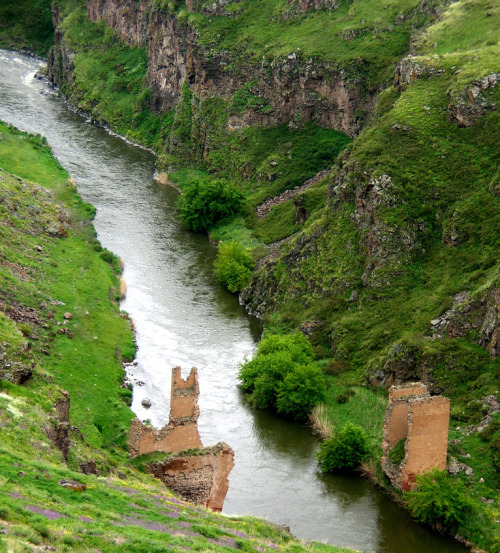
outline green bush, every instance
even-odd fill
[[[248,395],[249,401],[257,408],[276,412],[285,417],[300,420],[305,419],[314,406],[323,400],[325,389],[324,377],[320,369],[312,364],[313,358],[313,350],[306,338],[300,333],[285,335],[272,335],[265,338],[260,343],[255,357],[241,366],[239,374],[242,388]]]
[[[188,229],[195,232],[202,232],[206,231],[218,221],[231,218],[238,213],[241,209],[243,201],[243,196],[235,185],[223,179],[213,179],[207,178],[192,183],[178,201],[178,205],[181,218]]]
[[[348,422],[341,431],[332,438],[321,443],[319,452],[317,454],[318,461],[323,472],[332,472],[344,469],[352,469],[358,466],[367,456],[369,452],[367,436],[363,429]]]
[[[352,397],[355,395],[355,390],[351,389],[349,389],[344,392],[338,395],[336,401],[339,404],[343,404],[347,403],[350,399]]]
[[[249,249],[244,249],[240,242],[233,241],[219,244],[217,259],[214,264],[216,279],[225,285],[231,292],[235,293],[245,288],[250,282],[251,276],[251,272],[254,266],[254,263]]]
[[[463,482],[450,476],[445,471],[435,470],[417,477],[417,487],[414,491],[405,492],[404,497],[413,516],[417,521],[444,527],[452,531],[456,530],[473,512],[473,505],[468,496]]]
[[[320,369],[316,365],[312,365],[298,366],[292,371],[288,373],[278,387],[277,400],[277,412],[286,417],[300,420],[304,420],[316,405],[323,400],[326,389],[324,378]]]

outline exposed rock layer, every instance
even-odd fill
[[[149,11],[144,2],[138,4],[133,0],[87,0],[88,16],[94,21],[105,20],[108,25],[112,26],[124,41],[132,45],[147,46],[149,56],[147,80],[156,101],[157,108],[168,110],[175,106],[181,95],[183,83],[188,82],[195,96],[201,100],[212,97],[218,97],[230,102],[234,93],[248,82],[256,81],[259,93],[267,107],[265,113],[258,109],[250,110],[243,114],[233,114],[229,122],[231,129],[252,124],[274,125],[295,120],[303,122],[313,120],[320,124],[338,129],[351,136],[357,134],[363,125],[365,115],[373,106],[376,90],[367,91],[362,77],[356,77],[356,67],[352,68],[350,75],[333,64],[323,63],[312,59],[302,60],[298,52],[292,52],[286,57],[254,64],[238,60],[238,70],[231,70],[230,65],[234,60],[229,52],[209,52],[199,46],[197,32],[191,25],[182,23],[173,15],[156,11]],[[217,2],[215,6],[216,11],[222,9],[223,2]],[[195,6],[190,2],[188,7],[195,11]],[[67,60],[54,60],[63,65]]]

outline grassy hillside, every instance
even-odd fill
[[[235,65],[246,62],[249,55],[254,62],[264,58],[270,61],[278,57],[286,57],[293,51],[301,56],[319,61],[333,62],[355,76],[359,74],[369,74],[368,87],[378,84],[391,77],[394,62],[408,51],[411,28],[422,24],[427,16],[419,7],[419,0],[391,0],[382,4],[372,0],[338,2],[338,10],[311,10],[300,13],[291,1],[283,0],[268,1],[264,0],[247,1],[232,5],[236,17],[214,17],[210,14],[183,14],[180,7],[180,15],[190,19],[200,34],[200,43],[214,53],[228,50],[236,54]],[[430,12],[438,2],[432,2],[427,6]]]
[[[325,414],[333,427],[342,423],[334,397],[363,382],[373,388],[411,380],[426,380],[433,392],[446,394],[452,401],[451,440],[450,453],[474,469],[474,475],[462,477],[481,514],[459,530],[487,550],[497,551],[500,544],[496,524],[498,497],[498,413],[482,433],[476,430],[489,411],[488,397],[498,393],[500,367],[495,339],[486,331],[488,316],[495,311],[499,282],[499,243],[500,213],[498,179],[500,129],[498,106],[500,85],[481,84],[483,78],[497,73],[500,50],[498,42],[499,8],[491,2],[454,2],[435,24],[414,36],[413,56],[403,62],[399,81],[379,94],[376,121],[366,128],[342,156],[328,182],[328,200],[322,213],[309,219],[303,232],[288,240],[257,274],[244,296],[249,306],[267,317],[269,328],[279,332],[307,328],[318,357],[329,359],[335,373]],[[457,111],[480,114],[464,125],[456,118]],[[359,423],[368,430],[374,417],[366,410],[367,420]],[[474,101],[469,91],[476,86],[479,95]]]
[[[268,523],[245,517],[222,517],[179,500],[157,480],[129,465],[125,437],[132,414],[126,404],[129,392],[119,387],[124,374],[120,361],[134,357],[133,337],[126,315],[118,310],[120,260],[100,247],[90,220],[95,210],[78,197],[75,186],[42,139],[0,124],[0,552],[20,552],[54,548],[60,551],[212,551],[341,551],[335,547],[297,542],[290,534]],[[70,391],[71,443],[67,462],[48,437],[57,425],[56,403],[61,388]],[[83,475],[79,465],[94,459],[99,474]],[[60,481],[73,480],[87,486],[83,492],[62,487]],[[23,375],[24,385],[13,384],[16,375]]]

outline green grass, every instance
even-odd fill
[[[201,180],[207,177],[208,173],[205,171],[200,170],[191,168],[187,168],[179,170],[173,173],[169,173],[168,176],[169,180],[175,184],[181,191],[185,190],[189,185],[196,181]]]
[[[259,296],[251,301],[270,301],[267,326],[288,331],[306,322],[312,325],[311,341],[318,356],[342,367],[341,375],[335,377],[326,409],[331,424],[338,428],[347,420],[372,427],[373,447],[377,447],[383,414],[374,407],[356,410],[359,385],[386,386],[395,381],[423,380],[452,400],[452,428],[461,427],[450,436],[461,440],[462,457],[478,472],[466,485],[476,504],[478,512],[460,528],[460,533],[487,550],[499,550],[495,521],[499,509],[481,504],[480,497],[498,498],[498,473],[494,463],[495,442],[482,442],[477,434],[467,436],[463,427],[480,422],[485,396],[498,393],[499,361],[479,345],[480,328],[474,323],[480,312],[465,309],[456,316],[457,333],[431,340],[431,321],[450,309],[455,295],[466,290],[479,306],[498,288],[500,207],[498,197],[500,118],[497,110],[489,111],[468,128],[460,127],[449,118],[448,107],[470,83],[498,70],[499,44],[493,40],[499,14],[492,2],[464,0],[453,4],[439,21],[415,39],[414,59],[425,71],[404,90],[386,89],[380,96],[373,125],[362,132],[338,165],[339,173],[330,179],[330,191],[341,182],[341,193],[313,215],[296,237],[281,246],[281,256],[260,272],[255,281]],[[371,212],[366,209],[373,181],[388,174],[392,183]],[[482,93],[488,102],[498,105],[500,90],[498,86]],[[346,403],[337,403],[337,398],[351,388],[357,391]],[[272,299],[261,291],[273,290]]]
[[[16,272],[6,266],[1,266],[0,277],[3,281],[1,298],[5,305],[21,305],[37,310],[41,323],[31,325],[31,331],[37,339],[32,346],[33,354],[40,364],[42,356],[44,369],[50,373],[56,384],[70,392],[74,409],[73,420],[89,441],[97,445],[122,440],[132,415],[121,400],[118,386],[123,376],[121,365],[122,353],[133,356],[132,337],[128,322],[120,316],[116,297],[119,286],[117,274],[100,257],[96,249],[101,249],[90,221],[94,209],[81,201],[67,175],[39,138],[20,133],[2,124],[0,128],[0,166],[26,180],[19,181],[3,172],[3,192],[9,199],[4,208],[6,224],[1,227],[4,259],[26,271],[30,278],[16,279]],[[57,231],[62,225],[64,237],[52,237],[45,229],[54,227]],[[114,417],[98,421],[111,405]],[[64,323],[64,312],[72,313],[72,319]],[[57,333],[64,327],[74,336]],[[33,213],[37,213],[38,224],[30,221]]]
[[[211,240],[215,242],[223,242],[235,240],[241,243],[246,248],[251,248],[255,251],[261,251],[262,247],[262,243],[254,237],[252,233],[245,224],[243,217],[238,217],[229,222],[230,223],[221,222],[212,227],[209,235]]]
[[[251,127],[229,132],[227,126],[228,112],[252,105],[256,97],[252,96],[250,85],[235,95],[231,104],[219,98],[197,99],[185,84],[178,107],[167,113],[154,112],[150,90],[146,86],[147,53],[145,48],[130,47],[119,40],[116,34],[102,22],[95,24],[87,19],[82,5],[63,1],[67,14],[62,23],[65,45],[75,52],[73,81],[62,83],[61,89],[78,108],[88,112],[95,121],[109,124],[113,130],[151,147],[160,153],[158,168],[168,171],[170,180],[183,189],[193,180],[205,174],[226,178],[236,184],[247,197],[248,206],[245,224],[251,231],[254,226],[253,209],[264,200],[296,186],[332,164],[338,155],[351,140],[342,133],[309,122],[296,130],[283,125],[272,128]],[[295,232],[292,219],[293,207],[288,203],[285,216],[271,217],[257,223],[252,235],[240,227],[233,229],[226,225],[216,240],[225,239],[232,230],[247,244],[269,243]],[[311,210],[316,209],[325,196],[307,195]]]
[[[339,9],[332,11],[312,11],[302,14],[294,14],[286,0],[252,0],[237,5],[240,10],[238,17],[211,17],[198,14],[183,14],[199,32],[201,44],[211,52],[231,52],[233,69],[252,61],[256,63],[287,57],[292,52],[304,59],[312,57],[320,61],[332,62],[348,70],[349,76],[368,75],[371,84],[379,83],[390,74],[392,63],[407,52],[409,41],[409,21],[414,17],[422,17],[417,11],[418,2],[399,0],[384,2],[366,1],[343,2]],[[405,14],[406,19],[395,19],[400,14]]]
[[[283,125],[273,128],[251,127],[228,133],[228,115],[246,109],[267,110],[254,81],[246,83],[231,97],[197,99],[186,85],[177,111],[156,117],[144,78],[146,67],[146,51],[124,46],[108,28],[85,21],[81,5],[66,1],[65,39],[76,52],[74,88],[65,90],[70,99],[123,134],[145,141],[162,153],[158,165],[169,170],[181,189],[206,172],[236,182],[248,200],[244,216],[210,230],[213,240],[238,240],[263,252],[261,245],[293,236],[282,244],[279,257],[255,275],[255,306],[268,304],[267,328],[284,332],[310,323],[311,341],[320,363],[334,365],[327,411],[330,422],[337,427],[350,419],[366,428],[376,452],[385,398],[364,386],[386,386],[394,380],[425,379],[452,399],[452,428],[473,424],[481,398],[498,391],[499,362],[478,344],[479,330],[465,315],[459,334],[431,340],[431,321],[451,307],[455,295],[466,290],[483,307],[500,280],[498,264],[500,213],[498,202],[500,117],[498,109],[490,111],[469,128],[460,127],[449,118],[449,107],[472,82],[498,70],[500,51],[498,42],[499,8],[493,0],[460,0],[447,6],[438,1],[423,5],[413,0],[343,2],[339,10],[296,13],[286,0],[249,0],[231,6],[236,17],[214,17],[188,13],[183,2],[170,5],[157,1],[160,10],[175,12],[179,25],[193,25],[207,56],[222,56],[228,72],[255,74],[256,66],[269,75],[272,67],[293,52],[302,63],[329,64],[331,72],[342,70],[346,82],[357,79],[364,89],[385,85],[368,125],[345,151],[349,140],[340,133],[309,123],[296,130]],[[467,489],[478,503],[480,514],[460,530],[481,547],[495,551],[498,487],[493,456],[494,444],[455,430],[476,472],[486,475],[482,486],[475,477]],[[337,170],[329,179],[306,192],[307,223],[296,227],[293,204],[287,201],[258,221],[253,212],[259,203],[299,184],[337,162]],[[407,54],[411,32],[413,60],[424,72],[402,91],[389,86],[396,62]],[[389,188],[372,203],[373,179],[390,176]],[[500,86],[482,92],[489,104],[500,105]],[[336,400],[350,389],[356,392],[343,404]],[[480,495],[496,499],[493,506],[478,502]],[[443,15],[435,22],[428,13],[434,8]],[[172,132],[178,146],[172,147]]]
[[[76,6],[71,3],[61,3],[69,13],[62,23],[65,44],[77,54],[73,61],[74,67],[74,83],[62,83],[61,90],[78,109],[90,113],[93,120],[99,123],[108,125],[116,132],[152,148],[159,148],[170,132],[174,114],[154,112],[149,88],[144,85],[147,68],[147,52],[146,48],[128,46],[121,41],[113,30],[102,23],[92,23],[86,16],[85,7],[77,1]]]

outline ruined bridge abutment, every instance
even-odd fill
[[[382,468],[389,478],[393,486],[403,490],[409,490],[414,488],[417,476],[435,468],[446,470],[450,404],[450,399],[440,396],[430,396],[426,386],[420,383],[411,383],[401,386],[393,386],[389,391],[389,401],[385,417],[383,442],[382,446],[383,454],[381,461]],[[402,440],[406,440],[404,450],[404,457],[399,465],[391,461],[389,457],[390,451]]]
[[[132,458],[155,452],[162,452],[170,455],[164,460],[155,462],[150,465],[150,472],[186,500],[212,509],[216,511],[221,511],[229,486],[228,477],[234,465],[234,453],[228,445],[222,442],[212,447],[204,448],[198,431],[197,422],[199,415],[198,399],[199,389],[197,369],[193,367],[188,377],[183,380],[180,367],[176,367],[172,369],[171,384],[171,396],[169,421],[160,431],[136,418],[131,423],[129,449]],[[197,449],[196,455],[185,452],[191,449]]]

